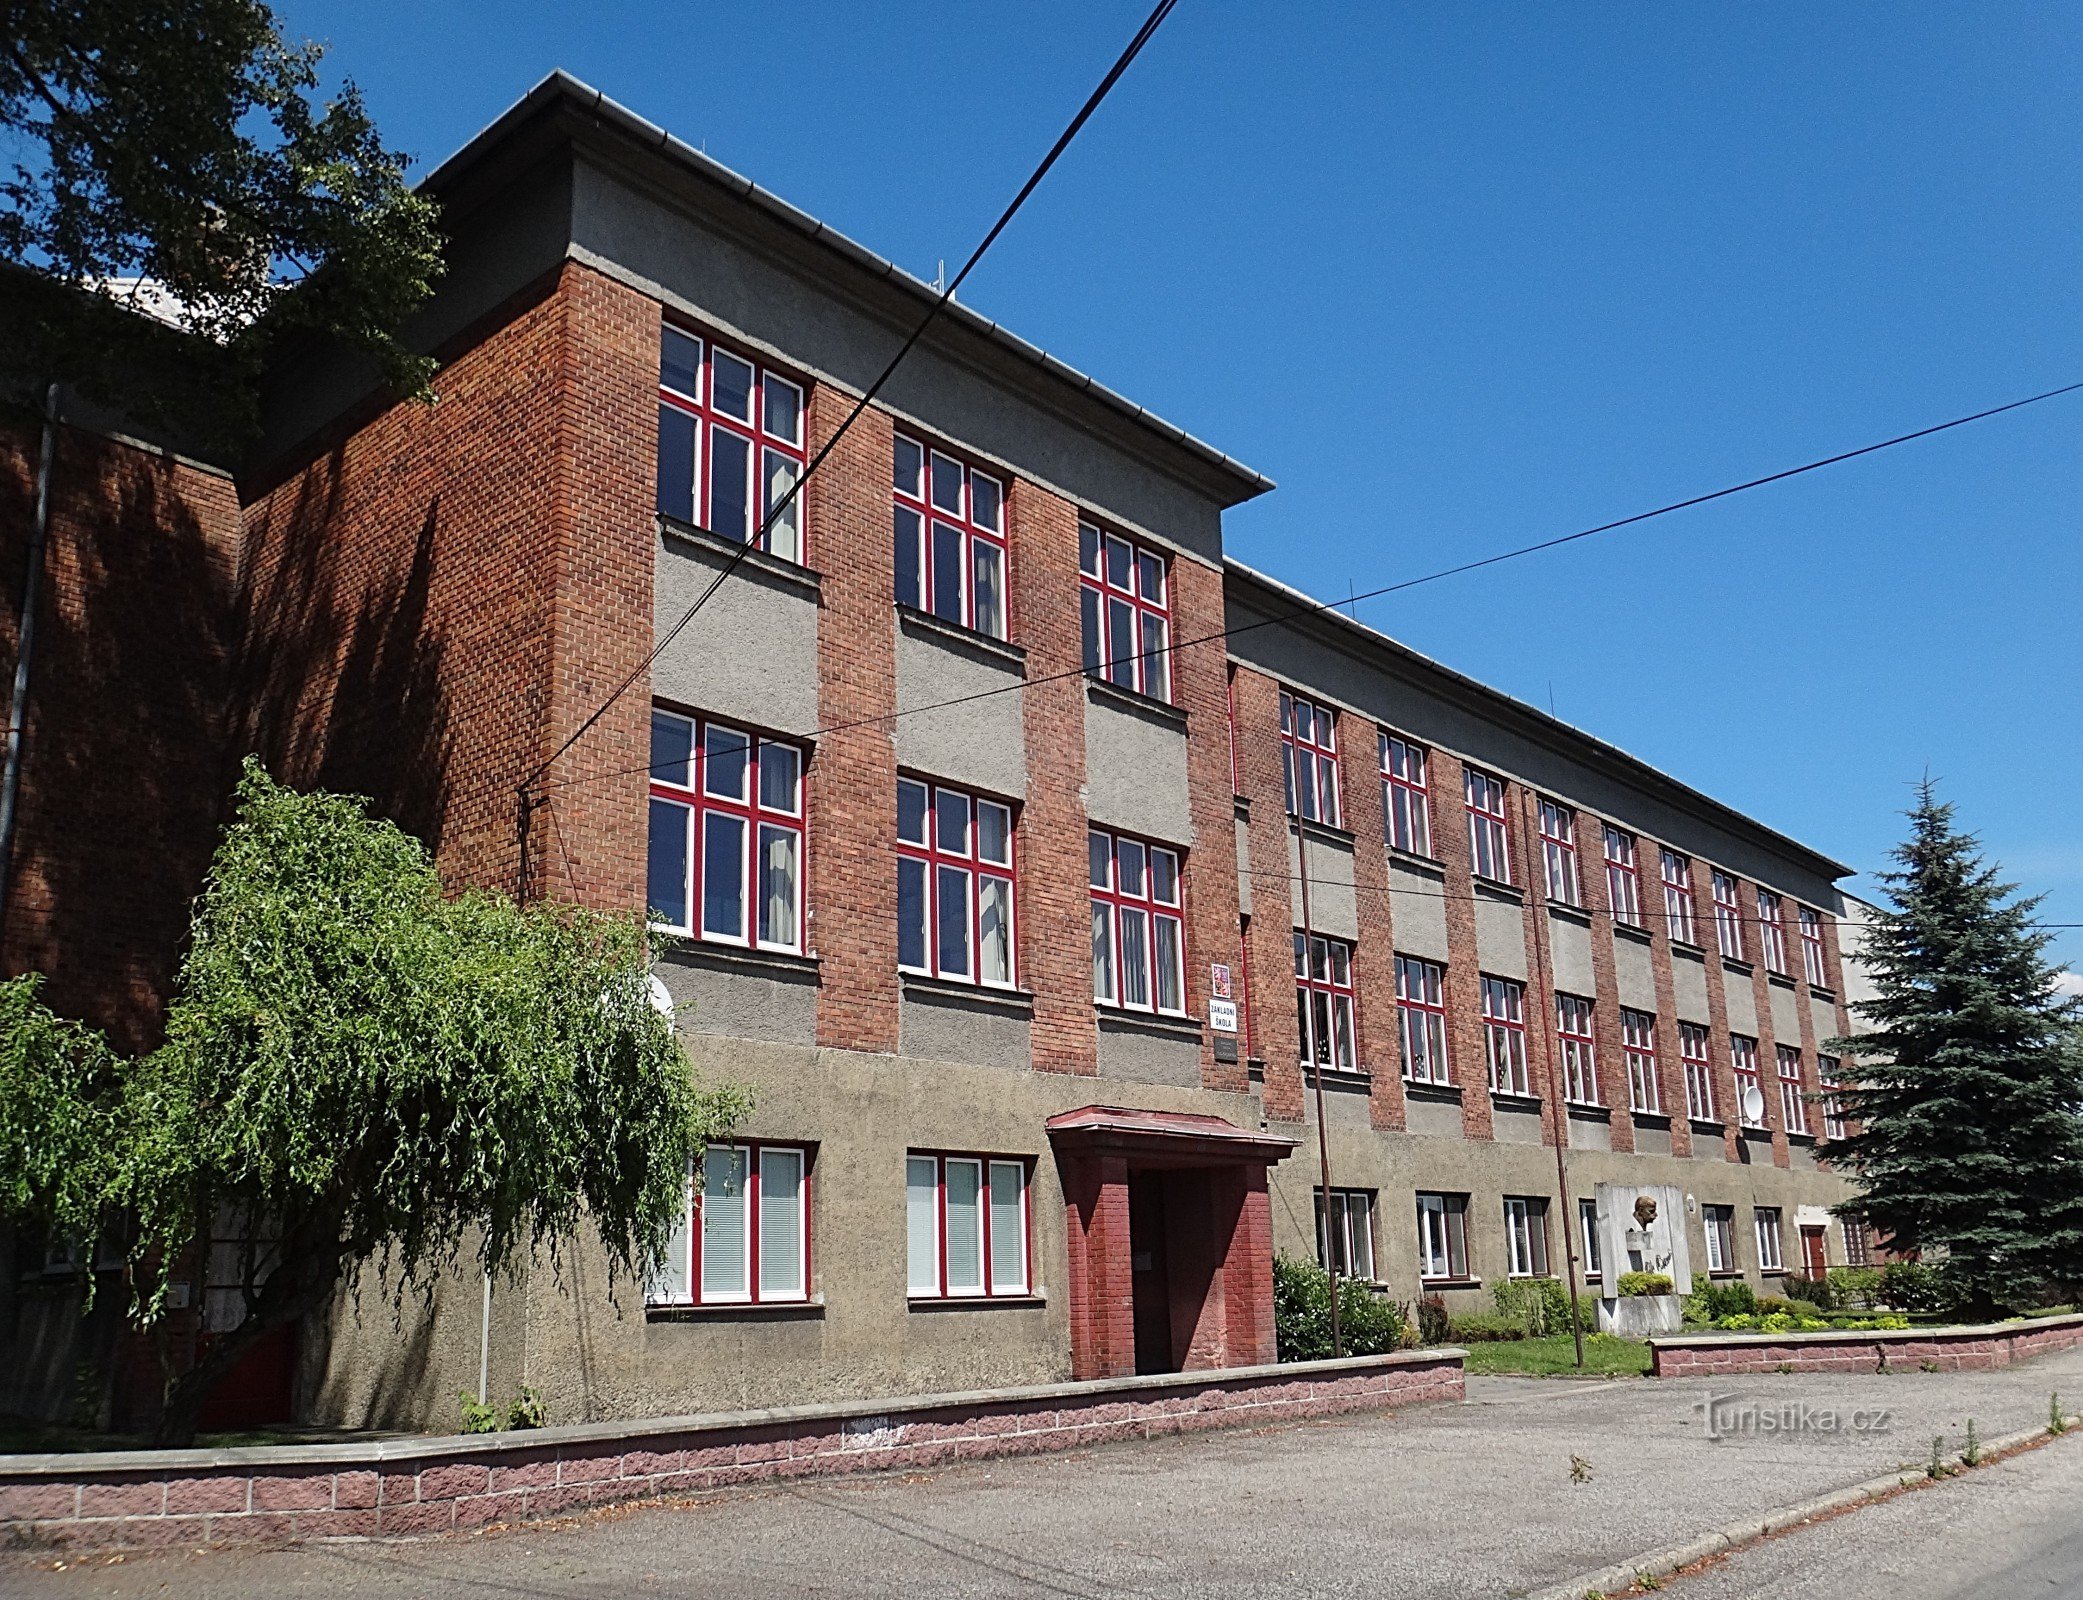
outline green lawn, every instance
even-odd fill
[[[1645,1375],[1650,1369],[1650,1353],[1647,1344],[1603,1334],[1586,1334],[1584,1341],[1585,1365],[1578,1369],[1573,1338],[1566,1333],[1536,1339],[1474,1343],[1467,1345],[1466,1372],[1482,1374],[1515,1374],[1545,1376],[1612,1375]]]

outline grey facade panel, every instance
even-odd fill
[[[1660,1128],[1637,1124],[1634,1133],[1637,1154],[1670,1157],[1672,1153],[1672,1143],[1670,1131],[1666,1128]]]
[[[1023,677],[1016,666],[935,636],[913,621],[893,622],[896,631],[896,704],[900,714],[891,725],[899,767],[997,795],[1024,800],[1027,782],[1022,695],[1007,691]],[[905,715],[906,710],[975,695],[990,696]]]
[[[660,958],[656,969],[677,1006],[688,1008],[680,1013],[677,1025],[685,1032],[720,1034],[772,1043],[808,1045],[815,1043],[817,988],[813,974],[761,972],[749,963],[742,971],[714,964],[714,958],[698,953],[683,956],[670,951]]]
[[[1238,817],[1234,824],[1234,833],[1238,880],[1239,909],[1242,916],[1249,916],[1252,911],[1252,867],[1249,846],[1249,828],[1244,818]]]
[[[652,689],[655,696],[750,726],[801,736],[818,729],[818,602],[800,586],[746,563],[738,567],[652,665]],[[655,638],[662,638],[722,569],[726,556],[692,540],[660,534],[654,590]]]
[[[1626,936],[1615,936],[1614,942],[1617,991],[1621,1004],[1654,1014],[1658,1009],[1658,996],[1650,948]]]
[[[1548,916],[1549,954],[1557,990],[1587,998],[1596,997],[1596,981],[1591,942],[1594,933],[1580,921],[1561,913],[1550,912]]]
[[[724,334],[771,352],[800,371],[860,394],[874,381],[904,339],[915,317],[907,306],[902,325],[875,316],[815,277],[801,257],[785,265],[779,253],[795,240],[765,250],[658,193],[640,190],[587,161],[579,162],[572,187],[571,236],[574,252]],[[880,395],[881,403],[924,428],[1103,512],[1111,520],[1218,562],[1221,558],[1220,510],[1215,501],[993,377],[930,337],[909,356]]]
[[[1834,1005],[1829,1002],[1810,997],[1810,1009],[1814,1030],[1814,1035],[1819,1047],[1825,1052],[1829,1051],[1829,1041],[1838,1033],[1838,1028]]]
[[[1316,933],[1356,943],[1359,936],[1358,908],[1353,849],[1348,843],[1315,835],[1306,836],[1299,849],[1295,831],[1289,830],[1287,853],[1291,878],[1300,878],[1302,848],[1307,850],[1311,927]],[[1302,883],[1294,881],[1291,888],[1291,907],[1296,927],[1302,924]]]
[[[1747,975],[1730,972],[1724,987],[1728,1026],[1732,1032],[1754,1037],[1758,1032],[1758,1021],[1752,982]],[[1761,1061],[1761,1070],[1769,1070],[1770,1064]]]
[[[1612,1149],[1610,1124],[1603,1120],[1572,1117],[1569,1121],[1569,1144],[1571,1149],[1591,1150],[1607,1152]]]
[[[1186,729],[1156,711],[1132,710],[1113,701],[1103,689],[1088,685],[1085,721],[1087,812],[1092,822],[1186,847],[1194,843],[1189,799]]]
[[[1161,1033],[1126,1020],[1103,1016],[1098,1023],[1097,1062],[1099,1075],[1102,1079],[1185,1088],[1197,1087],[1200,1082],[1200,1040]]]
[[[1474,903],[1478,963],[1484,972],[1523,980],[1528,976],[1524,935],[1524,908],[1515,902],[1494,897],[1477,890]]]
[[[1542,1124],[1539,1112],[1498,1107],[1493,1109],[1493,1134],[1496,1141],[1507,1143],[1538,1144],[1542,1142]]]
[[[1028,1017],[1008,1013],[988,1003],[951,996],[906,994],[900,1005],[900,1054],[921,1060],[1010,1068],[1026,1072],[1032,1067],[1031,1026]]]
[[[1392,858],[1388,869],[1391,889],[1391,923],[1396,951],[1444,963],[1448,958],[1445,890],[1442,876],[1403,864]]]
[[[1799,997],[1794,988],[1773,982],[1769,987],[1773,1031],[1778,1043],[1798,1045],[1802,1036]]]
[[[1710,1025],[1711,1015],[1705,965],[1702,959],[1673,951],[1672,963],[1676,1012],[1680,1019],[1704,1026]]]
[[[1459,1104],[1411,1098],[1406,1100],[1406,1124],[1408,1132],[1414,1135],[1460,1140],[1464,1131],[1462,1109]]]

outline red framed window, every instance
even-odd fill
[[[1753,1037],[1731,1034],[1730,1043],[1739,1123],[1746,1128],[1762,1128],[1766,1126],[1763,1109],[1757,1042]]]
[[[1710,1049],[1709,1029],[1699,1024],[1680,1022],[1679,1027],[1680,1043],[1686,1090],[1688,1116],[1694,1120],[1710,1122],[1716,1120]]]
[[[1013,988],[1017,981],[1014,833],[1011,807],[948,786],[902,777],[898,779],[898,859],[899,965],[902,970],[1000,988]]]
[[[741,543],[758,537],[761,549],[798,564],[805,559],[801,497],[790,493],[805,470],[804,387],[761,363],[685,330],[666,325],[661,340],[656,509],[662,514]],[[775,520],[762,537],[758,532],[771,513]]]
[[[1597,1073],[1593,1000],[1558,992],[1556,996],[1557,1033],[1565,1099],[1571,1103],[1594,1106],[1602,1104]]]
[[[1807,1103],[1802,1082],[1801,1058],[1800,1049],[1781,1044],[1776,1047],[1777,1067],[1784,1126],[1788,1133],[1799,1135],[1809,1133]]]
[[[1390,844],[1400,850],[1429,858],[1432,854],[1429,813],[1428,751],[1393,734],[1383,733],[1379,736],[1384,808]]]
[[[1524,985],[1515,980],[1484,975],[1481,980],[1481,997],[1486,1061],[1492,1093],[1531,1097],[1524,1009]]]
[[[1660,849],[1660,871],[1668,936],[1674,941],[1692,945],[1697,944],[1690,858],[1669,849]]]
[[[1719,952],[1725,958],[1736,960],[1746,959],[1739,883],[1733,876],[1717,870],[1712,875],[1712,893],[1715,927]]]
[[[1472,869],[1476,876],[1507,885],[1513,881],[1509,851],[1509,837],[1506,815],[1506,791],[1504,781],[1471,766],[1464,769],[1464,792],[1469,830]]]
[[[1184,1015],[1181,855],[1175,850],[1096,828],[1088,831],[1094,1000],[1138,1010]]]
[[[1623,1049],[1629,1087],[1630,1107],[1633,1112],[1662,1113],[1661,1105],[1655,1017],[1651,1014],[1623,1007],[1620,1013]]]
[[[1840,1078],[1841,1062],[1837,1056],[1818,1054],[1818,1075],[1825,1139],[1836,1141],[1848,1138],[1850,1134],[1850,1121],[1843,1098],[1846,1087]]]
[[[1551,900],[1573,906],[1581,904],[1581,883],[1578,870],[1574,811],[1545,797],[1540,803],[1540,834],[1547,894]]]
[[[1357,1071],[1355,1043],[1355,996],[1349,943],[1319,935],[1307,938],[1298,929],[1293,936],[1298,1025],[1302,1061],[1345,1071]]]
[[[912,1300],[1023,1297],[1031,1294],[1030,1162],[1025,1158],[912,1151],[906,1155],[908,1292]]]
[[[1799,931],[1805,976],[1810,986],[1817,988],[1835,988],[1830,982],[1822,913],[1803,904],[1798,910]]]
[[[1338,827],[1340,821],[1335,714],[1304,698],[1282,691],[1280,697],[1281,731],[1286,807],[1289,814]]]
[[[1640,881],[1635,838],[1608,824],[1603,827],[1603,845],[1609,902],[1615,922],[1636,927],[1642,926]]]
[[[647,896],[651,914],[673,932],[711,941],[793,951],[802,949],[804,830],[801,747],[706,719],[655,707],[652,715]]]
[[[1158,700],[1171,700],[1168,562],[1162,554],[1087,522],[1080,522],[1081,617],[1084,669],[1091,675]]]
[[[1789,975],[1788,952],[1782,900],[1777,894],[1759,888],[1756,892],[1762,954],[1768,972],[1782,976]]]
[[[903,434],[896,435],[893,453],[893,528],[897,601],[993,638],[1007,638],[1008,547],[1005,523],[1005,486],[1000,479]]]
[[[1404,1076],[1412,1082],[1447,1085],[1452,1081],[1449,1068],[1447,1018],[1444,991],[1444,969],[1439,963],[1400,954],[1394,958],[1404,1071]]]
[[[662,1272],[652,1284],[646,1299],[653,1305],[718,1305],[803,1302],[810,1297],[810,1215],[811,1151],[805,1146],[754,1142],[708,1145],[703,1158],[703,1180],[698,1194],[690,1182],[681,1221],[673,1236]]]

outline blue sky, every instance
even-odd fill
[[[1237,554],[1323,596],[1367,589],[2083,378],[2083,126],[2076,115],[2083,9],[2057,4],[1325,5],[1186,0],[964,292],[966,302],[1279,480],[1280,490],[1229,519]],[[1838,858],[1870,869],[1898,835],[1910,784],[1928,768],[2015,878],[2048,895],[2048,920],[2083,923],[2083,651],[2078,645],[2083,394],[1775,487],[1359,608],[1363,620],[1619,744]],[[278,10],[361,84],[390,141],[432,165],[559,64],[915,272],[961,259],[1140,20],[1143,4],[719,6],[294,0]],[[2061,934],[2060,955],[2083,967],[2082,928]]]

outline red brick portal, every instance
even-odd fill
[[[1296,1141],[1246,1131],[1218,1117],[1093,1106],[1055,1116],[1047,1125],[1062,1175],[1067,1210],[1072,1371],[1075,1380],[1270,1364],[1276,1360],[1267,1169],[1293,1151]]]

